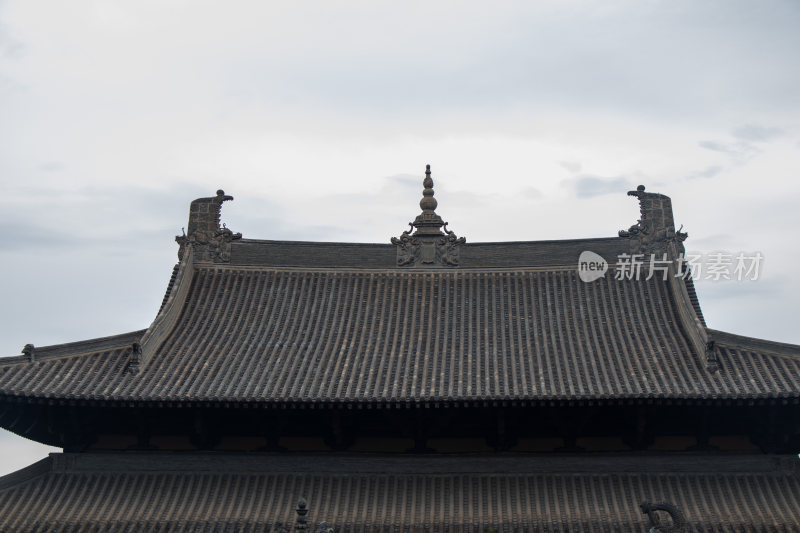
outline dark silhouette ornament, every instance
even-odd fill
[[[630,240],[632,253],[649,254],[658,254],[667,252],[670,243],[675,243],[677,252],[683,252],[683,243],[689,234],[675,229],[670,198],[662,194],[645,192],[645,185],[639,185],[635,191],[630,191],[626,194],[638,198],[640,206],[640,219],[627,230],[619,230],[619,237]]]
[[[242,237],[241,233],[234,233],[224,225],[220,225],[221,207],[223,202],[233,200],[232,196],[226,195],[220,188],[217,192],[215,197],[201,198],[194,200],[190,206],[190,214],[188,228],[184,234],[175,238],[180,247],[178,253],[179,259],[183,259],[187,246],[191,245],[196,254],[195,260],[221,263],[230,261],[231,242]]]
[[[684,516],[677,507],[667,502],[649,503],[651,502],[643,502],[640,506],[643,513],[647,515],[651,527],[648,533],[681,533],[685,532],[687,523]],[[664,522],[664,515],[669,516],[669,522]]]
[[[431,176],[430,165],[426,165],[423,196],[420,202],[422,213],[416,217],[414,221],[409,223],[410,229],[405,231],[398,237],[392,237],[390,242],[397,247],[397,266],[410,267],[428,267],[432,266],[449,267],[458,267],[460,246],[466,242],[465,237],[459,237],[452,231],[447,229],[447,223],[435,212],[438,202],[434,197],[433,182]]]

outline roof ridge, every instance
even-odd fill
[[[800,358],[800,345],[775,341],[753,337],[745,336],[718,330],[708,329],[709,333],[715,342],[728,348],[743,349],[750,351],[765,352],[771,355],[784,356],[788,356],[793,359]]]
[[[699,299],[693,279],[690,272],[684,279],[688,295],[693,307],[696,314],[703,326],[707,326],[702,310],[699,303]]]
[[[33,351],[35,361],[47,359],[53,359],[95,353],[103,351],[109,351],[119,347],[126,346],[138,341],[147,330],[143,329],[129,332],[79,341],[43,346],[37,346],[29,345]],[[0,357],[0,366],[32,361],[29,354],[17,356]]]
[[[242,244],[275,244],[304,246],[315,245],[338,245],[347,246],[370,247],[393,248],[394,244],[379,242],[356,242],[334,241],[312,241],[272,239],[242,238],[231,244],[235,246]],[[606,241],[611,242],[624,242],[619,236],[606,236],[604,237],[570,238],[562,239],[510,240],[512,241],[473,241],[465,243],[464,246],[472,247],[490,245],[536,244],[548,244],[594,242]]]
[[[463,267],[447,270],[439,268],[378,267],[367,267],[356,269],[349,267],[321,266],[317,267],[269,265],[253,265],[206,263],[200,263],[195,265],[196,270],[211,271],[251,272],[255,271],[262,272],[291,272],[365,274],[371,273],[392,274],[449,274],[504,273],[529,272],[551,272],[576,271],[576,265],[571,264],[540,266],[501,267]]]
[[[681,328],[695,350],[697,357],[701,359],[708,371],[712,373],[718,371],[719,367],[714,350],[714,345],[710,338],[701,313],[698,313],[699,304],[695,307],[685,280],[681,278],[678,268],[675,261],[671,260],[669,264],[667,275],[669,279],[669,290],[673,297]],[[676,252],[674,244],[670,243],[667,252],[671,258],[680,257]]]
[[[0,490],[4,490],[13,488],[21,484],[43,476],[53,471],[54,460],[51,453],[51,456],[46,457],[26,467],[0,477]]]
[[[179,270],[180,264],[176,263],[173,267],[169,282],[160,306],[158,312],[159,313],[163,310],[168,301],[174,287],[175,281],[177,277]]]
[[[158,313],[153,321],[142,336],[135,350],[136,351],[129,367],[130,372],[138,372],[139,365],[144,366],[166,337],[171,332],[183,310],[194,276],[195,270],[193,249],[195,244],[191,242],[184,242],[180,250],[188,250],[188,253],[182,253],[176,270],[173,271],[174,280],[171,280],[170,285]]]
[[[245,454],[213,452],[214,461],[209,461],[210,452],[165,453],[159,452],[84,453],[53,453],[49,459],[54,460],[55,467],[48,466],[48,470],[83,472],[123,470],[127,472],[191,472],[195,473],[288,472],[321,472],[358,474],[371,473],[421,473],[434,474],[479,473],[504,474],[524,473],[602,474],[610,471],[631,473],[654,472],[666,473],[717,472],[754,473],[798,471],[800,460],[796,455],[769,455],[748,453],[720,455],[700,452],[681,455],[625,453],[587,456],[580,454],[525,454],[513,453],[488,455],[479,453],[467,454],[431,454],[419,455],[336,453],[308,453],[288,454],[276,452]]]

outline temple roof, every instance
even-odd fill
[[[126,454],[55,454],[19,472],[0,478],[0,522],[7,530],[28,533],[57,531],[158,532],[276,531],[277,521],[291,529],[296,519],[295,508],[300,497],[307,501],[310,531],[317,531],[316,523],[324,521],[338,533],[406,531],[483,532],[491,528],[499,532],[649,532],[650,523],[639,505],[648,502],[670,502],[685,518],[687,532],[795,531],[800,519],[800,479],[797,456],[717,456],[703,455],[648,457],[624,456],[597,458],[568,456],[526,457],[417,456],[261,455],[179,454]]]
[[[193,402],[200,401],[290,403],[354,402],[358,403],[455,402],[490,400],[546,401],[551,400],[669,398],[695,399],[798,398],[800,389],[800,358],[776,344],[745,345],[739,338],[716,346],[721,371],[708,372],[684,333],[666,282],[604,279],[589,284],[579,281],[574,270],[536,269],[428,272],[301,270],[274,267],[253,269],[230,266],[197,267],[179,318],[146,364],[135,374],[126,370],[131,358],[130,345],[142,332],[103,341],[65,349],[39,350],[33,364],[23,357],[0,365],[0,388],[5,396],[97,400]]]
[[[336,403],[371,405],[505,401],[515,402],[636,401],[657,399],[779,401],[796,403],[800,398],[800,347],[717,332],[707,328],[690,278],[677,276],[673,260],[667,277],[621,279],[612,272],[620,257],[636,253],[679,257],[686,234],[675,230],[669,197],[639,189],[630,192],[640,203],[640,220],[617,237],[558,241],[469,243],[449,229],[437,212],[432,179],[427,175],[420,213],[407,230],[387,244],[289,242],[245,239],[220,224],[221,205],[232,198],[223,192],[191,202],[189,233],[178,237],[180,261],[172,275],[162,307],[150,328],[123,335],[45,348],[27,345],[24,356],[0,359],[0,397],[27,401],[216,402],[262,403],[270,405]],[[579,258],[587,251],[610,268],[605,276],[586,282],[578,268]]]

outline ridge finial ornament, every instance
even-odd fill
[[[130,348],[130,355],[127,367],[127,371],[132,374],[137,374],[142,360],[142,350],[140,342],[133,342]]]
[[[650,254],[667,252],[671,244],[675,245],[675,249],[679,253],[683,251],[682,243],[688,236],[687,232],[675,231],[671,200],[668,196],[657,193],[645,192],[645,185],[638,185],[636,190],[630,191],[626,195],[635,197],[639,200],[640,208],[640,219],[627,230],[619,230],[619,237],[630,240],[632,253]]]
[[[223,224],[220,224],[221,208],[224,202],[233,200],[232,196],[226,195],[223,189],[218,189],[215,197],[199,198],[191,202],[188,226],[181,236],[174,238],[180,246],[178,253],[179,259],[182,259],[188,244],[193,244],[195,251],[199,252],[201,260],[217,262],[230,262],[231,241],[241,239],[241,233],[234,233]]]
[[[21,353],[27,357],[29,362],[31,363],[35,362],[35,348],[34,344],[29,343],[24,346]]]
[[[307,502],[302,496],[298,502],[296,510],[297,516],[294,531],[297,532],[303,532],[308,530],[307,519],[308,510],[307,506]]]
[[[647,515],[650,527],[649,533],[682,533],[686,531],[687,522],[685,517],[681,511],[673,504],[666,502],[651,503],[646,501],[640,504],[640,508],[643,514]],[[671,523],[664,523],[661,513],[668,515]]]
[[[434,184],[431,174],[429,163],[426,167],[422,196],[419,204],[422,211],[413,221],[409,223],[410,229],[405,231],[398,237],[391,237],[391,243],[397,245],[397,266],[417,267],[422,266],[437,266],[454,267],[459,265],[459,247],[467,241],[464,237],[459,237],[452,231],[447,229],[447,224],[435,211],[439,204],[434,197]]]

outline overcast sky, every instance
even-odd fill
[[[417,214],[425,163],[432,164],[440,215],[467,241],[532,240],[612,236],[637,221],[638,205],[624,193],[640,183],[672,197],[676,220],[689,234],[689,251],[762,252],[764,259],[758,281],[699,281],[697,290],[710,328],[800,344],[797,322],[800,208],[800,3],[792,1],[470,2],[110,2],[45,2],[0,0],[0,178],[3,188],[0,356],[18,355],[24,344],[46,345],[145,329],[155,316],[176,259],[175,237],[187,223],[189,201],[222,188],[237,199],[223,208],[223,222],[247,238],[338,241],[387,242]],[[0,474],[26,465],[47,451],[7,432],[0,436]]]

